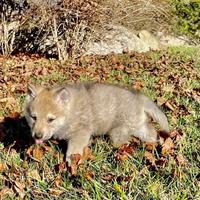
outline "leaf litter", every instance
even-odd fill
[[[166,52],[158,61],[152,61],[147,54],[129,53],[125,54],[125,59],[121,59],[114,55],[106,56],[90,56],[82,57],[73,63],[67,63],[67,66],[61,66],[59,62],[54,60],[52,61],[32,55],[32,56],[21,55],[7,58],[1,56],[0,63],[3,67],[0,73],[0,109],[4,111],[5,115],[0,117],[0,141],[4,141],[8,138],[8,133],[19,135],[23,133],[24,130],[27,126],[22,123],[20,113],[22,108],[16,98],[26,93],[26,86],[32,76],[31,80],[37,80],[44,85],[55,85],[59,83],[59,78],[67,76],[62,81],[69,82],[79,82],[83,74],[88,76],[90,79],[94,79],[101,82],[108,81],[111,77],[112,72],[119,71],[119,73],[112,75],[115,80],[122,80],[125,76],[134,76],[142,69],[149,72],[158,77],[168,73],[168,65],[173,64],[175,68],[180,66],[184,69],[187,65],[187,79],[194,79],[199,80],[199,75],[193,66],[193,62],[182,63],[178,58],[172,57]],[[0,190],[0,197],[11,196],[18,194],[21,198],[25,198],[25,187],[32,187],[32,180],[41,181],[43,176],[40,170],[41,165],[45,161],[47,154],[53,154],[56,159],[60,161],[53,166],[52,170],[55,170],[56,174],[53,181],[55,187],[47,189],[50,195],[57,196],[61,195],[66,191],[59,187],[63,184],[62,173],[70,173],[73,177],[79,174],[79,168],[83,172],[86,179],[92,181],[95,177],[95,171],[85,168],[85,161],[95,161],[95,157],[89,147],[84,150],[83,156],[77,154],[72,156],[72,164],[69,168],[66,163],[61,159],[56,150],[46,144],[42,146],[33,145],[27,141],[25,145],[22,138],[13,139],[12,134],[9,138],[12,142],[15,141],[14,145],[9,147],[13,150],[17,145],[19,150],[25,148],[25,152],[29,159],[23,161],[22,167],[19,167],[2,162],[0,164],[0,170],[3,180],[9,181],[8,177],[12,174],[12,176],[19,177],[24,173],[24,170],[28,170],[25,174],[26,183],[19,181],[12,182],[11,187],[6,187]],[[163,144],[144,144],[144,158],[143,163],[145,167],[139,172],[144,174],[147,169],[152,169],[157,170],[161,168],[165,168],[169,163],[171,158],[175,161],[177,166],[186,167],[189,165],[188,159],[178,151],[178,143],[183,139],[184,135],[181,130],[175,130],[171,131],[169,137],[163,137]],[[174,99],[165,99],[164,94],[163,85],[165,85],[165,81],[161,80],[156,84],[157,102],[172,114],[174,121],[182,115],[189,115],[187,107],[180,106]],[[169,74],[167,82],[173,84],[173,89],[171,92],[176,93],[182,96],[191,97],[198,102],[200,95],[200,91],[196,88],[189,90],[185,90],[184,81],[180,75],[176,74]],[[122,145],[114,154],[114,159],[117,162],[125,162],[135,155],[138,149],[141,148],[141,143],[136,137],[131,143]],[[116,173],[107,172],[101,177],[103,181],[108,182],[114,179],[129,181],[134,177],[128,175],[126,179],[124,176],[116,177]],[[127,87],[133,88],[137,90],[142,90],[145,86],[145,82],[141,80],[137,80],[128,82]],[[48,77],[48,74],[52,74],[57,70],[61,76],[51,78],[48,82],[43,81],[43,77]],[[32,161],[37,163],[38,168],[34,169],[28,169]],[[183,175],[174,167],[174,177]],[[23,125],[11,130],[16,121]],[[0,151],[8,154],[8,148],[2,147]],[[6,129],[1,127],[6,123]],[[42,193],[38,188],[37,194]],[[46,172],[44,167],[43,175]],[[57,141],[52,142],[57,145]],[[20,73],[20,76],[15,75]]]

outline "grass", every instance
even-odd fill
[[[73,67],[72,73],[69,66],[60,66],[58,62],[53,60],[46,61],[38,59],[36,64],[30,58],[22,62],[31,63],[33,67],[28,69],[34,71],[40,64],[49,70],[47,74],[32,74],[32,81],[47,85],[53,85],[58,83],[80,81],[95,80],[99,80],[99,73],[101,76],[101,81],[123,84],[129,87],[140,87],[141,91],[158,103],[160,97],[175,108],[173,111],[166,103],[162,104],[162,108],[167,115],[172,129],[178,129],[182,132],[184,136],[176,145],[174,150],[176,155],[181,154],[187,159],[189,164],[184,166],[178,164],[174,156],[168,155],[165,157],[166,165],[153,167],[145,156],[146,150],[142,144],[126,160],[118,161],[115,156],[118,150],[113,148],[109,140],[102,138],[98,138],[96,142],[92,147],[92,151],[96,159],[92,161],[86,161],[83,166],[80,166],[76,176],[71,176],[67,170],[60,167],[63,160],[63,152],[61,147],[50,141],[46,145],[50,149],[40,150],[42,155],[40,160],[36,160],[27,153],[28,146],[17,146],[13,144],[14,139],[8,135],[0,144],[0,163],[7,165],[4,169],[0,164],[0,197],[7,199],[18,199],[22,198],[31,199],[39,199],[43,198],[48,199],[114,199],[121,199],[125,200],[140,199],[167,199],[169,200],[200,199],[200,174],[199,170],[200,164],[200,140],[199,123],[200,107],[198,102],[200,85],[199,84],[200,65],[199,64],[199,49],[190,47],[171,47],[166,50],[155,52],[151,52],[144,54],[130,54],[102,57],[83,58],[82,62],[85,66]],[[10,82],[6,82],[6,89],[2,90],[1,96],[7,97],[12,96],[16,97],[18,107],[13,107],[13,102],[7,102],[6,112],[3,102],[0,105],[0,113],[5,116],[17,111],[21,111],[25,90],[20,93],[18,90],[8,93],[9,86],[17,83],[16,88],[24,84],[28,81],[29,77],[22,78],[24,74],[16,80],[14,77]],[[25,135],[27,131],[19,126],[17,122],[12,122],[6,132],[8,134]],[[17,65],[22,61],[12,58],[2,58],[2,62],[5,68],[9,70],[9,65],[12,65],[12,70],[17,73]],[[160,149],[154,149],[153,154],[158,161],[161,158]],[[4,188],[7,188],[7,195],[2,192]],[[33,148],[41,148],[36,145],[32,145]],[[0,132],[0,142],[2,136]],[[2,121],[1,125],[5,125]]]

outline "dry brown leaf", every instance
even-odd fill
[[[81,160],[81,162],[83,162],[87,160],[95,160],[96,158],[93,154],[92,156],[92,151],[89,147],[85,147],[83,153]]]
[[[165,106],[167,106],[170,110],[174,111],[175,109],[173,105],[167,101],[165,104]]]
[[[115,175],[111,173],[109,173],[105,175],[101,178],[106,181],[111,181],[114,177]]]
[[[0,116],[0,123],[4,122],[4,119],[6,119],[2,116]]]
[[[62,181],[62,177],[59,175],[55,178],[54,182],[56,187],[59,187],[61,185]]]
[[[133,145],[129,144],[124,144],[121,146],[120,147],[118,151],[119,153],[124,154],[131,154],[135,151],[135,147]]]
[[[179,136],[179,132],[176,130],[174,130],[169,133],[169,134],[171,138],[173,138],[177,136],[178,134]]]
[[[18,181],[13,182],[15,183],[16,187],[17,187],[21,190],[23,190],[25,187],[25,183],[23,183]]]
[[[20,117],[20,113],[18,112],[13,112],[9,117],[13,119],[19,119]]]
[[[129,159],[127,158],[129,158],[127,154],[123,154],[117,153],[115,155],[116,160],[119,161],[124,161]]]
[[[133,87],[134,87],[135,90],[141,90],[144,86],[142,82],[138,81],[136,82],[135,82]]]
[[[121,182],[129,182],[134,178],[131,176],[125,176],[121,175],[123,176],[118,176],[116,179],[118,183]]]
[[[14,192],[11,188],[5,187],[0,191],[0,199],[3,199],[7,196],[13,196],[14,194]]]
[[[43,151],[42,147],[37,145],[38,146],[33,146],[29,147],[29,148],[26,152],[29,156],[37,161],[41,161],[44,155],[44,151]]]
[[[49,194],[56,196],[59,196],[65,192],[64,190],[60,189],[50,188],[49,190]]]
[[[146,143],[148,142],[144,143],[145,150],[146,149],[150,151],[154,150],[158,145],[158,143]]]
[[[45,144],[42,146],[45,151],[49,152],[53,152],[53,149],[49,146],[48,146]]]
[[[176,157],[177,160],[179,165],[183,166],[187,166],[188,165],[188,161],[182,154],[178,154]]]
[[[144,155],[147,160],[153,165],[155,165],[156,158],[155,157],[151,152],[147,151],[146,150]]]
[[[65,170],[65,162],[61,162],[63,163],[60,163],[56,165],[55,166],[55,170],[60,173],[63,172],[64,168]]]
[[[37,147],[33,148],[33,157],[40,161],[41,161],[44,155],[44,151],[43,150],[40,146],[35,146]]]
[[[33,146],[30,146],[26,152],[28,155],[28,156],[32,157],[33,150]]]
[[[7,165],[4,163],[0,163],[0,173],[5,172],[7,169]]]
[[[134,145],[136,148],[139,144],[140,146],[141,140],[139,138],[132,136],[131,141],[131,145]]]
[[[14,187],[15,191],[17,192],[21,199],[23,199],[25,195],[25,193],[24,188],[25,190],[25,184],[21,182],[17,181],[15,181],[14,184],[15,184]]]
[[[117,152],[116,154],[115,152],[115,157],[117,161],[123,161],[128,160],[130,154],[132,154],[135,150],[136,146],[135,148],[135,144],[131,143],[132,144],[124,144],[120,146]]]
[[[37,169],[33,170],[32,170],[27,173],[27,174],[29,177],[38,181],[41,181],[41,178]]]
[[[87,180],[91,181],[94,177],[94,172],[90,171],[92,170],[88,170],[85,172],[85,176]]]
[[[71,175],[77,175],[77,169],[79,164],[82,164],[80,163],[81,159],[81,155],[79,154],[72,154],[71,157],[71,166],[69,166],[69,168]]]
[[[162,147],[162,155],[165,156],[169,154],[173,154],[175,145],[174,144],[171,138],[167,138],[163,144]]]
[[[166,103],[167,100],[163,97],[159,97],[158,96],[157,101],[158,106],[162,106],[165,102]]]

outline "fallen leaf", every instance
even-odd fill
[[[144,86],[142,82],[138,81],[136,82],[135,82],[133,87],[134,87],[135,90],[141,90]]]
[[[1,190],[0,191],[0,199],[3,199],[7,196],[13,196],[14,194],[14,192],[11,188],[5,187]]]
[[[183,166],[187,166],[188,165],[188,161],[182,154],[178,154],[176,157],[177,160],[179,165]]]
[[[91,181],[94,177],[94,172],[90,171],[92,170],[88,170],[85,172],[85,176],[87,180]]]
[[[13,119],[19,119],[20,117],[20,113],[18,112],[13,112],[9,117]]]
[[[115,175],[116,174],[110,173],[109,173],[105,175],[101,178],[105,181],[109,181],[113,180],[113,179]]]
[[[17,181],[15,181],[14,184],[15,184],[14,187],[15,191],[17,192],[21,199],[23,199],[25,197],[25,193],[24,188],[25,190],[25,184],[21,182]]]
[[[14,183],[16,186],[17,187],[21,190],[23,190],[25,187],[25,183],[19,182],[20,181],[15,181]]]
[[[146,143],[148,142],[144,143],[144,145],[145,149],[151,151],[155,149],[158,145],[158,143]]]
[[[33,170],[32,170],[27,173],[27,174],[29,177],[38,181],[41,181],[41,178],[37,169]]]
[[[35,145],[37,146],[33,146],[29,147],[29,148],[26,152],[30,157],[37,161],[41,161],[44,155],[44,152],[41,146]]]
[[[170,105],[172,104],[167,101],[165,104],[165,106],[169,108],[170,110],[174,111],[175,109],[173,105]]]
[[[131,145],[134,145],[136,147],[140,145],[141,141],[139,138],[132,136],[131,141]]]
[[[41,161],[44,155],[44,151],[43,150],[40,146],[35,146],[37,147],[33,148],[33,157],[40,161]]]
[[[32,156],[33,150],[33,146],[30,146],[26,152],[31,158]]]
[[[166,103],[167,100],[163,97],[159,97],[158,96],[157,101],[158,106],[162,106],[165,102]]]
[[[177,136],[178,134],[179,136],[179,132],[176,130],[174,130],[169,133],[169,134],[171,138],[173,138]]]
[[[0,163],[0,173],[5,172],[7,169],[7,165],[4,163]]]
[[[129,144],[124,144],[121,146],[120,147],[118,151],[119,153],[124,154],[131,154],[135,151],[135,147],[133,145]]]
[[[55,170],[60,173],[63,172],[66,166],[65,167],[65,162],[61,162],[63,163],[60,163],[56,165],[55,166]]]
[[[120,146],[117,152],[116,154],[115,152],[115,156],[116,160],[121,161],[129,160],[128,159],[130,154],[132,154],[135,150],[135,144],[131,143],[132,144],[124,144]]]
[[[81,162],[81,155],[79,154],[72,154],[70,160],[71,158],[71,166],[68,167],[71,175],[77,175],[77,169],[79,164],[81,164],[80,160]]]
[[[59,187],[61,185],[62,181],[62,177],[59,175],[55,178],[54,182],[56,187]]]
[[[121,181],[125,182],[129,182],[134,178],[131,176],[118,176],[116,179],[118,183],[123,182]]]
[[[174,144],[171,138],[167,138],[163,144],[162,147],[162,155],[165,156],[169,154],[173,154],[175,145]]]
[[[147,151],[146,150],[144,155],[147,160],[153,165],[155,165],[155,161],[156,161],[155,157],[151,152]]]
[[[129,159],[127,158],[129,158],[127,154],[121,154],[117,152],[115,155],[116,160],[119,161],[124,161]]]
[[[85,147],[83,153],[81,160],[81,162],[83,162],[87,160],[95,160],[96,158],[93,154],[92,156],[92,151],[89,147]]]
[[[56,196],[59,196],[65,192],[65,191],[61,189],[57,189],[51,188],[49,190],[49,194]]]
[[[164,168],[166,166],[167,162],[167,160],[165,158],[161,157],[161,158],[156,160],[155,163],[157,167],[159,167]]]
[[[48,147],[45,143],[42,147],[45,151],[49,152],[53,152],[53,150],[49,145]]]

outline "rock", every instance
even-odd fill
[[[158,50],[160,48],[160,44],[157,38],[152,34],[150,32],[146,30],[141,30],[143,31],[140,31],[138,35],[140,39],[148,45],[150,49],[154,50]]]
[[[155,49],[153,50],[159,49],[159,43],[157,39],[149,32],[144,30],[139,33],[139,37],[135,34],[126,28],[121,26],[109,26],[109,28],[105,31],[101,33],[100,34],[100,40],[98,41],[91,41],[86,49],[87,49],[85,54],[96,54],[105,55],[111,53],[121,53],[125,50],[131,51],[144,52],[148,51],[151,49]]]
[[[185,36],[179,36],[179,37],[164,33],[165,32],[159,32],[158,31],[157,36],[159,39],[161,45],[164,46],[174,46],[185,45],[189,45],[189,39]]]

